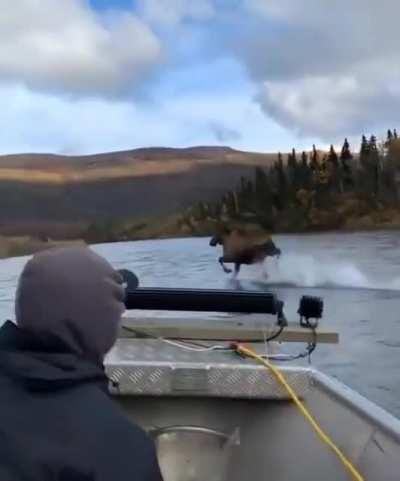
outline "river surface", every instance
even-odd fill
[[[210,248],[206,238],[121,243],[95,246],[95,250],[106,257],[117,268],[129,268],[137,274],[142,286],[231,288],[274,291],[285,303],[285,312],[289,320],[298,320],[296,312],[300,296],[304,294],[322,296],[325,304],[323,324],[339,332],[340,345],[320,345],[312,356],[312,363],[325,372],[341,380],[400,418],[400,232],[374,232],[353,234],[333,233],[318,235],[283,235],[274,237],[275,243],[284,251],[282,257],[260,266],[244,267],[236,281],[224,273],[215,260],[220,254],[219,249]],[[28,258],[14,258],[0,261],[0,318],[4,320],[8,318],[13,319],[13,299],[18,276]]]

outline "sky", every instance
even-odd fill
[[[400,68],[398,23],[400,3],[395,0],[336,0],[332,2],[321,0],[0,0],[0,153],[35,152],[53,152],[73,155],[154,146],[228,145],[237,149],[268,152],[309,149],[314,143],[321,147],[340,145],[346,136],[357,146],[361,133],[382,135],[389,128],[395,128],[400,108]]]

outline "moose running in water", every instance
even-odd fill
[[[280,256],[281,250],[277,247],[269,236],[256,236],[247,233],[241,229],[232,229],[224,228],[221,233],[214,235],[210,241],[210,246],[223,245],[223,256],[218,259],[225,273],[229,273],[233,272],[223,264],[225,263],[234,263],[234,275],[236,276],[239,272],[242,264],[248,265],[263,262],[266,257]]]

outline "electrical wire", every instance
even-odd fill
[[[283,325],[281,325],[277,332],[276,332],[269,337],[263,340],[267,343],[277,338],[281,335],[283,331],[285,326]]]
[[[278,360],[283,361],[292,361],[300,359],[307,358],[309,359],[309,363],[311,363],[311,356],[317,346],[317,338],[316,331],[313,327],[312,329],[313,335],[313,341],[308,344],[307,347],[304,352],[302,352],[296,355],[286,355],[280,359]],[[260,356],[268,359],[272,358],[269,356]]]
[[[345,467],[350,473],[354,481],[364,481],[364,478],[357,469],[328,435],[324,431],[316,420],[301,401],[294,390],[290,385],[281,371],[266,359],[256,353],[252,350],[240,344],[233,344],[232,346],[239,355],[246,356],[255,360],[263,365],[270,370],[280,384],[284,387],[299,410],[300,412],[309,423],[320,439],[325,444],[333,451]]]
[[[123,325],[122,328],[127,331],[137,335],[143,338],[154,339],[184,350],[192,352],[210,352],[217,351],[232,352],[232,348],[221,345],[211,345],[191,340],[173,340],[156,335],[141,328],[142,329],[133,328],[129,326]],[[316,348],[316,332],[314,327],[312,327],[314,338],[305,351],[297,355],[283,354],[271,354],[259,355],[264,359],[268,359],[283,362],[288,362],[308,357],[310,358],[311,354]],[[264,345],[267,346],[267,343],[279,337],[283,331],[285,326],[280,326],[277,332],[273,333],[269,338],[264,335]]]
[[[228,351],[233,352],[233,348],[220,345],[214,345],[202,348],[196,347],[192,347],[188,345],[187,345],[186,341],[173,341],[169,339],[161,338],[156,338],[167,344],[180,348],[184,350],[195,352],[199,352],[222,351]]]
[[[194,352],[200,352],[223,351],[231,351],[233,350],[229,347],[221,345],[208,345],[201,343],[196,342],[189,340],[183,340],[177,341],[158,336],[152,333],[146,332],[145,330],[133,328],[128,326],[123,325],[122,328],[128,331],[145,338],[158,340],[170,345],[189,351]]]

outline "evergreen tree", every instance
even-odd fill
[[[372,200],[371,193],[376,197],[379,190],[379,173],[380,169],[379,165],[380,161],[376,138],[373,134],[368,141],[363,134],[360,149],[360,156],[361,176],[359,184],[364,195],[370,196]]]
[[[318,159],[317,168],[313,175],[313,186],[315,193],[315,206],[322,208],[326,208],[329,203],[330,185],[330,169],[328,169],[328,160],[327,155],[324,155],[319,161]]]
[[[269,172],[267,172],[262,168],[258,167],[255,169],[254,192],[254,209],[259,223],[264,226],[272,227],[273,220],[273,195],[270,183],[270,178]]]
[[[288,168],[294,171],[296,170],[297,164],[297,158],[295,149],[293,148],[291,153],[288,154],[288,163],[287,161]]]
[[[369,150],[369,169],[372,180],[373,191],[376,197],[379,193],[380,187],[380,159],[378,150],[377,145],[377,141],[375,136],[371,135],[368,146]]]
[[[340,156],[341,166],[340,164],[342,182],[344,190],[350,190],[354,186],[354,182],[352,170],[352,165],[353,156],[351,152],[349,143],[347,138],[345,138],[343,146],[341,152]]]
[[[314,223],[315,219],[324,218],[325,214],[334,218],[339,198],[335,193],[346,191],[349,195],[341,199],[357,206],[359,202],[369,201],[371,210],[378,205],[399,208],[398,182],[397,178],[400,171],[400,145],[396,142],[397,134],[396,130],[387,130],[386,144],[378,144],[375,135],[368,138],[362,135],[360,151],[359,163],[354,162],[348,139],[345,137],[339,158],[333,145],[322,159],[314,144],[311,155],[303,151],[299,160],[294,149],[288,155],[286,164],[280,152],[272,167],[267,170],[260,167],[255,168],[253,180],[242,177],[236,189],[222,197],[220,202],[213,204],[198,203],[191,210],[191,215],[200,220],[212,217],[228,219],[246,212],[252,212],[258,223],[266,228],[273,228],[280,224],[283,218],[288,225],[306,228],[309,222]],[[383,149],[387,143],[391,146]],[[277,215],[277,210],[283,213]]]
[[[301,155],[301,159],[302,159],[301,163],[303,168],[308,168],[308,156],[306,152],[304,150]]]
[[[278,155],[277,164],[276,162],[275,167],[278,173],[280,172],[284,172],[284,167],[282,154],[279,151]]]
[[[268,206],[271,202],[271,195],[269,181],[268,177],[264,169],[260,167],[256,167],[255,172],[254,188],[255,200],[255,204],[256,210],[260,210],[268,208]]]
[[[373,191],[373,185],[371,172],[370,153],[370,148],[369,143],[365,135],[363,135],[361,141],[359,160],[360,168],[359,173],[358,184],[364,194],[368,194]]]
[[[275,200],[275,204],[278,209],[281,210],[287,205],[288,199],[288,184],[282,157],[281,153],[278,154],[278,159],[274,167],[276,175],[276,183]]]
[[[342,190],[339,173],[339,162],[338,157],[333,145],[331,145],[329,153],[326,160],[327,176],[327,182],[332,190],[341,192]]]
[[[301,162],[299,166],[299,188],[304,189],[310,189],[311,187],[311,180],[312,174],[308,161],[308,155],[304,150],[301,155]]]
[[[318,170],[319,158],[319,156],[315,146],[315,144],[314,143],[312,151],[311,156],[310,166],[313,171]]]
[[[322,185],[326,185],[329,183],[330,177],[330,169],[328,165],[328,156],[324,155],[319,163],[318,176],[318,183]]]
[[[297,156],[295,148],[292,148],[292,157],[294,166],[297,166]]]
[[[394,137],[394,135],[390,129],[388,129],[387,134],[387,136],[385,142],[383,143],[384,149],[384,155],[387,156],[391,147],[393,143]]]
[[[312,173],[312,174],[313,179],[316,183],[318,174],[320,167],[320,162],[318,153],[315,146],[314,144],[312,150],[310,164],[309,166]]]
[[[347,138],[345,138],[343,146],[341,151],[340,158],[342,162],[351,162],[353,158],[353,156],[350,149],[350,145]]]
[[[360,151],[360,162],[361,164],[366,163],[368,163],[369,151],[369,143],[365,135],[362,136]]]
[[[398,206],[399,197],[398,192],[398,183],[396,179],[399,168],[399,161],[400,159],[398,147],[396,142],[397,134],[396,130],[394,130],[390,142],[386,141],[386,146],[385,154],[381,162],[380,183],[380,198],[386,203]]]
[[[227,212],[228,215],[231,216],[235,215],[236,212],[234,199],[233,192],[229,191],[228,194],[227,194],[225,203]]]
[[[373,135],[371,135],[369,142],[369,151],[372,152],[377,152],[377,140],[375,136]]]
[[[300,186],[301,178],[300,180],[301,175],[297,160],[296,150],[293,148],[291,153],[288,156],[287,171],[288,169],[288,179],[290,183],[291,192],[292,196],[297,190]]]
[[[242,176],[240,180],[240,185],[237,193],[238,201],[243,209],[246,210],[252,209],[254,202],[254,191],[252,181]],[[230,201],[232,202],[232,198]]]
[[[331,145],[327,160],[330,163],[336,168],[339,166],[338,157],[335,150],[333,145]]]
[[[261,194],[268,188],[268,179],[266,173],[264,169],[258,166],[255,169],[255,189],[256,193]]]

